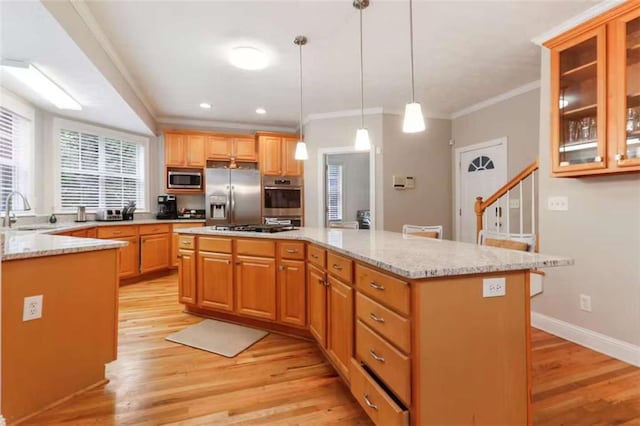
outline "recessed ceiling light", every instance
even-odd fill
[[[204,109],[211,109],[211,104],[203,102],[204,103],[200,103],[200,107]]]
[[[247,70],[257,70],[264,69],[268,64],[268,62],[266,54],[260,50],[252,47],[236,47],[231,50],[229,58],[231,63],[236,67]]]
[[[257,108],[256,111],[257,114],[266,114],[267,111],[263,108]]]

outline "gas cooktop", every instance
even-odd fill
[[[267,224],[237,224],[235,225],[216,225],[212,227],[216,230],[234,231],[247,232],[274,233],[288,231],[296,229],[293,225]]]

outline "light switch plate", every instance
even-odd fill
[[[43,295],[37,295],[24,298],[23,316],[23,321],[28,321],[38,319],[42,317]]]
[[[516,209],[520,208],[520,200],[518,199],[510,199],[509,202],[509,207],[512,209]]]
[[[548,197],[547,204],[547,209],[551,211],[569,211],[568,204],[568,197],[564,196],[554,196],[552,197]]]
[[[506,278],[502,277],[503,278],[489,278],[483,279],[483,298],[496,297],[501,297],[506,295]]]

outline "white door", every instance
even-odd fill
[[[457,156],[458,162],[457,169],[457,211],[458,215],[457,228],[457,241],[476,243],[476,215],[474,209],[476,197],[481,196],[485,200],[507,182],[507,139],[503,138],[484,143],[457,149]],[[486,213],[484,228],[502,231],[502,213],[499,208],[490,208]]]

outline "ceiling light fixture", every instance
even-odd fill
[[[411,69],[411,89],[412,95],[411,102],[406,104],[403,125],[403,133],[415,133],[425,131],[425,124],[420,103],[415,101],[414,65],[413,31],[413,15],[412,0],[409,0],[410,33],[410,47]]]
[[[303,138],[303,123],[302,119],[303,115],[303,96],[302,73],[302,48],[308,41],[307,37],[300,35],[302,36],[297,36],[294,40],[294,44],[299,47],[299,74],[300,94],[299,129],[299,139],[297,143],[295,152],[294,157],[297,160],[308,160],[308,153],[306,144]]]
[[[364,93],[363,70],[363,42],[362,19],[362,11],[369,6],[370,2],[369,0],[353,0],[353,6],[359,10],[359,27],[360,45],[360,71],[361,105],[361,127],[356,131],[355,149],[359,151],[366,151],[371,149],[371,145],[368,131],[364,126]]]
[[[204,109],[211,109],[212,107],[212,105],[208,103],[204,102],[202,104],[201,102],[199,106]]]
[[[245,46],[246,47],[237,47],[232,49],[230,53],[230,62],[236,67],[247,70],[260,70],[266,68],[268,64],[267,55],[259,49]]]
[[[259,107],[261,108],[257,108],[255,112],[258,114],[262,114],[260,115],[266,114],[266,109]]]
[[[33,65],[17,61],[2,61],[2,67],[40,95],[60,109],[71,110],[82,110],[82,106],[48,77]]]

